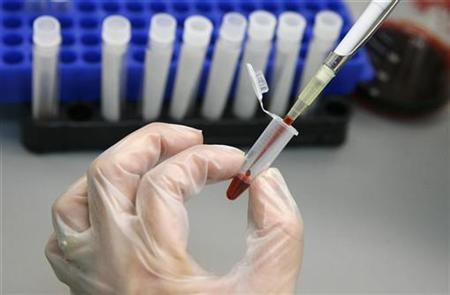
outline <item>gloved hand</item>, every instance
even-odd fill
[[[70,287],[72,294],[181,294],[286,293],[293,292],[301,263],[303,246],[303,225],[298,209],[280,173],[275,169],[269,169],[258,177],[251,185],[249,203],[249,225],[246,255],[227,275],[220,277],[209,273],[202,269],[187,252],[188,230],[188,218],[184,203],[189,197],[198,193],[206,184],[229,179],[238,172],[243,160],[243,152],[227,146],[202,145],[202,135],[200,131],[184,126],[153,123],[131,134],[99,156],[91,165],[86,174],[55,202],[53,209],[53,222],[55,233],[51,236],[46,249],[46,254],[58,278]]]

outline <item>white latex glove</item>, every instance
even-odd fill
[[[243,161],[243,153],[235,148],[225,146],[203,145],[201,131],[178,125],[153,123],[133,133],[100,155],[91,165],[85,175],[54,203],[53,210],[53,222],[55,233],[51,236],[46,249],[46,254],[58,278],[70,287],[72,294],[178,294],[201,293],[205,294],[260,293],[293,293],[302,258],[303,244],[303,223],[296,205],[280,173],[275,169],[269,169],[255,180],[250,187],[249,208],[249,225],[246,254],[227,275],[220,277],[209,273],[201,268],[187,252],[188,230],[188,218],[184,203],[187,198],[200,192],[205,184],[226,180],[237,174]]]

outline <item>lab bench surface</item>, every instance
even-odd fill
[[[274,164],[282,171],[302,213],[305,224],[305,256],[298,289],[302,293],[364,293],[393,293],[448,294],[449,228],[449,108],[433,117],[417,122],[399,122],[387,120],[357,108],[350,126],[348,142],[339,148],[292,148],[284,151]],[[98,153],[69,153],[38,155],[27,152],[20,143],[18,122],[0,117],[1,178],[2,268],[3,294],[68,294],[67,289],[58,282],[44,256],[44,246],[51,231],[50,208],[56,198],[83,173]],[[209,187],[187,203],[191,225],[189,248],[194,257],[206,268],[216,273],[225,273],[244,254],[247,205],[247,196],[232,203],[225,198],[226,182]]]

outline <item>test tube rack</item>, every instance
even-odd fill
[[[62,116],[59,120],[45,121],[37,121],[27,117],[22,123],[22,142],[30,150],[40,153],[74,150],[104,150],[130,133],[146,124],[136,116],[138,104],[129,104],[125,112],[125,118],[119,122],[112,123],[104,121],[101,117],[99,109],[91,104],[82,103],[67,106],[62,111]],[[301,118],[295,121],[293,126],[299,131],[299,136],[293,137],[288,146],[338,146],[344,143],[347,135],[347,129],[351,114],[351,106],[345,97],[326,97],[328,98],[315,109],[315,113]],[[202,130],[205,144],[223,144],[241,147],[246,146],[251,146],[272,119],[266,115],[261,115],[245,123],[232,117],[228,108],[223,119],[213,123],[205,120],[195,115],[183,121],[183,124]],[[164,115],[159,121],[180,124]],[[162,112],[167,115],[167,104]]]
[[[126,115],[123,122],[115,123],[102,122],[101,118],[96,117],[100,95],[101,69],[101,22],[106,16],[117,14],[127,17],[132,25],[132,37],[127,56],[127,71],[128,75],[126,91],[128,118],[132,118],[134,129],[145,124],[139,117],[136,105],[141,95],[144,57],[148,38],[148,27],[152,15],[159,12],[166,12],[175,16],[178,22],[177,35],[165,96],[165,103],[170,102],[181,41],[183,22],[190,15],[199,14],[207,17],[214,23],[214,30],[200,80],[196,105],[200,105],[208,74],[211,57],[223,13],[235,11],[247,16],[253,11],[263,9],[278,15],[284,11],[297,11],[307,19],[307,25],[298,62],[294,81],[299,81],[311,37],[315,13],[325,9],[333,10],[341,15],[344,22],[341,38],[349,29],[352,23],[352,19],[345,4],[339,0],[279,1],[275,0],[205,0],[134,1],[130,0],[97,1],[93,0],[74,0],[66,10],[32,11],[26,5],[27,1],[7,0],[0,0],[0,103],[14,103],[29,102],[31,94],[32,24],[35,18],[43,14],[55,16],[61,22],[63,43],[61,47],[59,70],[61,113],[59,117],[49,121],[39,121],[29,120],[24,126],[24,134],[28,136],[27,128],[36,132],[41,139],[33,145],[29,142],[28,147],[37,151],[45,136],[45,130],[54,130],[58,126],[68,132],[76,125],[86,129],[91,126],[94,130],[99,122],[113,130],[128,120]],[[370,80],[373,76],[373,71],[364,49],[353,57],[324,92],[324,96],[335,95],[343,96],[351,94],[360,82]],[[216,122],[209,122],[203,119],[194,111],[193,115],[178,123],[202,126],[204,130],[225,127],[231,121],[230,128],[241,128],[246,130],[261,121],[257,118],[251,122],[238,120],[229,115]],[[321,116],[311,116],[305,120],[314,121],[316,132],[324,132],[338,116],[328,116],[323,111]],[[74,120],[69,113],[80,104],[90,108],[91,117],[79,115],[74,116],[85,120]],[[266,72],[269,83],[276,51],[272,49]],[[340,139],[307,142],[308,144],[333,145],[344,140]],[[236,142],[241,145],[252,144],[254,137]],[[308,124],[299,121],[300,134],[307,129]],[[82,144],[67,145],[66,149],[76,149]],[[252,127],[256,134],[263,129],[264,119],[261,128]],[[236,82],[234,81],[230,96],[232,101]],[[170,121],[163,113],[159,121]],[[295,90],[297,85],[293,85],[292,97],[295,98]],[[348,105],[344,103],[338,108],[347,109]],[[331,104],[341,103],[341,99],[335,100]],[[114,138],[114,132],[110,130],[110,138]],[[342,116],[341,120],[348,120],[348,116]],[[323,120],[323,129],[318,127]],[[218,138],[224,133],[217,133]],[[71,135],[67,133],[64,140]],[[321,109],[329,109],[326,105]]]

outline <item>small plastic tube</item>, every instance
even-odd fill
[[[103,22],[102,29],[102,74],[101,97],[101,108],[103,119],[110,121],[119,121],[121,113],[121,106],[125,95],[126,77],[126,71],[125,58],[131,35],[131,25],[126,17],[115,15],[107,17]]]
[[[320,67],[327,56],[333,48],[340,34],[343,22],[342,17],[333,11],[325,10],[318,13],[315,18],[315,22],[313,30],[313,36],[308,49],[308,52],[301,77],[299,93],[302,90]]]
[[[258,101],[254,98],[255,95],[253,91],[247,74],[246,65],[248,63],[252,64],[256,71],[260,71],[265,72],[268,59],[272,45],[272,41],[276,24],[276,19],[274,15],[266,11],[259,10],[252,13],[249,18],[248,37],[245,47],[243,57],[240,68],[236,93],[233,108],[233,114],[239,118],[244,119],[249,119],[254,115]]]
[[[277,30],[276,55],[274,73],[271,84],[272,94],[270,99],[269,110],[271,112],[280,115],[284,115],[288,106],[290,96],[301,43],[306,25],[306,19],[301,15],[294,12],[284,12],[279,17]]]
[[[236,12],[226,13],[223,19],[219,33],[219,38],[216,44],[207,84],[201,112],[204,117],[211,120],[217,120],[222,116],[227,100],[241,50],[242,43],[245,33],[247,22],[244,16]]]
[[[160,116],[163,100],[166,88],[167,80],[168,75],[173,52],[173,46],[175,39],[176,29],[177,23],[174,17],[165,13],[154,14],[151,20],[149,35],[149,43],[146,52],[145,61],[142,104],[142,116],[144,120],[148,121],[156,119]]]
[[[169,115],[174,119],[179,120],[183,119],[186,115],[193,98],[196,94],[197,87],[206,53],[210,40],[213,26],[210,20],[202,16],[192,16],[187,18],[184,24],[183,43],[177,67],[177,71],[175,80],[175,84],[169,111]]]
[[[49,16],[40,16],[33,23],[33,57],[32,80],[32,113],[34,119],[48,119],[57,116],[58,110],[58,102],[59,92],[58,85],[59,81],[58,76],[58,59],[61,40],[60,24],[56,18]]]
[[[262,172],[266,169],[269,168],[275,159],[288,143],[292,137],[297,135],[298,131],[293,127],[285,123],[280,117],[273,115],[273,118],[271,122],[266,128],[246,155],[244,163],[238,175],[234,177],[227,191],[227,197],[231,200],[236,199],[241,193],[247,189],[252,181]]]

